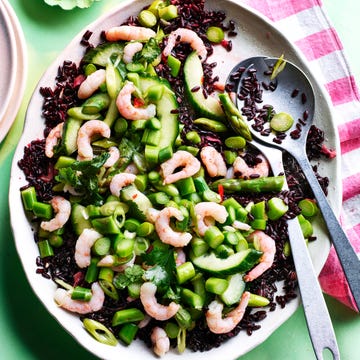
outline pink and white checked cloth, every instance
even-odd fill
[[[360,156],[360,96],[344,54],[341,42],[323,10],[321,0],[240,0],[245,4],[257,10],[274,22],[303,53],[308,61],[309,65],[316,74],[319,81],[323,83],[330,95],[334,108],[341,143],[343,198],[343,204],[341,214],[341,223],[351,242],[356,252],[360,255],[360,164],[359,160]],[[319,276],[320,283],[324,292],[332,296],[351,308],[355,310],[356,306],[350,292],[340,264],[333,247],[326,263]]]

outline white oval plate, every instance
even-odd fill
[[[21,202],[19,188],[26,183],[23,174],[17,166],[18,160],[22,158],[24,146],[34,139],[43,137],[43,123],[41,115],[42,98],[39,93],[40,86],[53,86],[58,67],[65,60],[79,61],[83,55],[83,48],[78,45],[85,30],[93,31],[92,42],[96,43],[102,30],[121,23],[127,19],[129,15],[136,15],[149,1],[127,1],[110,13],[91,24],[74,39],[42,77],[32,97],[27,112],[25,129],[15,154],[12,167],[10,187],[10,204],[11,222],[17,249],[30,284],[36,294],[52,316],[85,348],[102,359],[111,359],[128,358],[134,360],[142,360],[146,356],[153,356],[151,351],[141,342],[137,341],[127,348],[119,344],[115,347],[103,345],[91,338],[84,329],[78,317],[67,312],[56,306],[53,297],[56,285],[36,274],[35,258],[39,254],[34,242],[31,227],[26,218]],[[284,52],[286,58],[298,65],[308,74],[315,88],[317,105],[315,117],[317,125],[326,130],[330,148],[339,149],[338,137],[332,115],[329,99],[323,87],[318,84],[300,53],[274,26],[263,17],[246,7],[237,4],[235,0],[210,0],[206,2],[209,8],[225,10],[238,26],[238,35],[233,41],[233,50],[230,54],[219,48],[215,56],[218,60],[218,68],[222,69],[222,78],[226,77],[228,71],[241,59],[256,55],[278,56]],[[220,358],[229,359],[237,358],[263,342],[276,329],[292,315],[299,305],[299,300],[294,300],[283,309],[278,306],[276,311],[268,313],[267,318],[261,322],[261,329],[248,336],[244,331],[218,348],[203,353],[186,351],[182,356],[188,359],[199,359],[216,360]],[[339,174],[339,158],[329,162],[321,162],[320,172],[330,178],[329,199],[335,211],[339,211],[341,200],[341,184]],[[319,273],[328,255],[330,244],[323,226],[320,222],[314,226],[318,240],[309,246],[315,270]],[[179,354],[174,350],[165,355],[165,359],[179,359]]]
[[[5,136],[9,129],[9,120],[6,114],[8,108],[12,98],[17,72],[17,48],[16,41],[13,29],[13,24],[11,20],[7,9],[4,3],[0,2],[0,46],[1,50],[0,73],[1,74],[0,79],[0,142]]]
[[[0,118],[0,142],[2,141],[8,132],[16,118],[16,116],[20,107],[25,89],[27,76],[27,53],[24,35],[18,19],[12,7],[8,2],[3,0],[3,5],[8,15],[11,26],[11,31],[14,37],[15,45],[14,52],[16,61],[12,64],[14,76],[14,85],[11,92],[9,91],[8,105],[2,109],[4,114]]]

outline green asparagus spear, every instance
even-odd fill
[[[221,179],[211,184],[210,186],[213,190],[217,189],[221,184],[225,192],[240,192],[238,191],[258,193],[263,192],[278,192],[282,189],[284,182],[284,176],[276,176],[272,177],[264,177],[253,179],[246,180],[242,179]]]
[[[252,140],[252,136],[248,126],[241,114],[231,99],[228,93],[219,94],[219,98],[223,107],[226,117],[230,125],[236,133],[242,136],[246,139],[250,141]]]

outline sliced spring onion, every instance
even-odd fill
[[[249,307],[260,307],[267,306],[270,302],[268,299],[262,296],[251,293],[250,292],[250,296],[248,304]]]
[[[139,14],[138,19],[141,25],[145,27],[149,27],[150,28],[156,25],[157,21],[157,19],[153,12],[152,12],[148,10],[142,10]]]
[[[83,320],[83,324],[86,330],[99,342],[107,345],[116,346],[118,342],[116,338],[112,332],[109,329],[99,322],[92,319],[87,318]]]
[[[284,70],[286,64],[286,60],[284,58],[284,54],[282,54],[277,61],[274,66],[272,73],[270,77],[270,80],[274,80],[278,75],[280,72]]]
[[[213,43],[220,43],[224,38],[225,37],[224,32],[220,27],[215,26],[211,26],[207,29],[206,34],[206,35],[209,41]]]
[[[294,121],[293,117],[289,114],[284,112],[281,112],[276,114],[272,117],[270,121],[270,125],[271,129],[277,132],[284,132],[290,129],[293,125]]]
[[[315,216],[318,212],[318,208],[315,201],[311,199],[302,199],[298,204],[299,208],[300,207],[302,215],[306,217],[310,217]]]

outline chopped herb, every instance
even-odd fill
[[[120,289],[124,289],[129,285],[133,283],[141,282],[144,272],[140,265],[134,265],[126,268],[123,273],[118,273],[114,278],[113,283],[116,288]]]
[[[99,170],[104,164],[110,155],[106,151],[92,160],[86,161],[75,161],[69,166],[59,169],[59,173],[55,177],[56,181],[69,185],[77,192],[83,194],[84,205],[91,204],[100,205],[103,200],[100,194],[99,195],[98,179],[97,175]]]
[[[163,266],[156,265],[156,266],[149,268],[144,274],[144,278],[146,281],[150,281],[156,285],[158,290],[158,291],[163,292],[167,290],[169,288],[171,280],[171,274],[166,272],[166,271]]]
[[[133,62],[140,63],[144,62],[148,63],[152,63],[160,54],[161,50],[158,43],[155,38],[150,38],[148,42],[146,43],[145,44],[143,48],[140,52],[136,53],[133,59]]]
[[[154,267],[146,271],[144,277],[148,280],[153,282],[157,286],[159,290],[163,292],[167,291],[170,285],[176,281],[175,276],[175,271],[176,267],[174,255],[174,251],[168,247],[154,247],[152,251],[144,255],[144,261],[149,265],[155,265]]]

